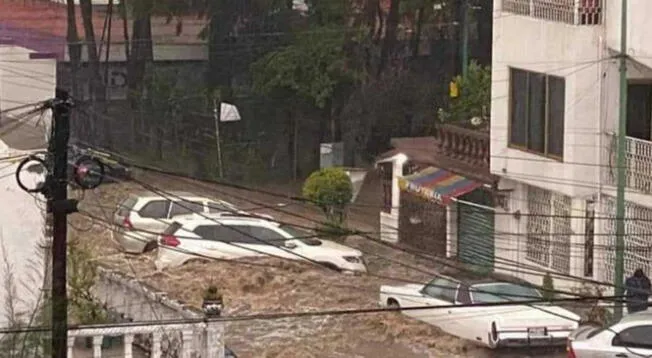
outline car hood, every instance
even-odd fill
[[[500,312],[496,312],[496,320],[500,327],[500,329],[536,327],[545,327],[561,329],[576,329],[580,317],[574,313],[558,306],[536,305],[518,305],[513,307],[505,306],[500,309]]]
[[[343,256],[362,256],[362,252],[353,248],[331,241],[325,240],[320,240],[322,245],[314,246],[309,246],[320,250],[321,251],[326,251],[333,254],[337,254]]]

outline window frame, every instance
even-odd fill
[[[205,202],[200,200],[172,200],[168,212],[168,218],[172,218],[175,216],[185,215],[189,215],[195,213],[199,213],[192,210],[186,213],[179,214],[173,215],[173,211],[177,206],[185,210],[189,210],[186,208],[194,205],[201,206],[201,210],[200,214],[204,214],[206,207]],[[183,203],[180,205],[177,203]]]
[[[614,336],[610,344],[614,347],[623,347],[633,349],[644,349],[648,350],[648,349],[652,350],[652,341],[648,340],[648,344],[642,343],[644,344],[628,344],[628,342],[622,340],[622,334],[627,331],[639,329],[646,329],[652,331],[652,324],[643,324],[626,328]]]
[[[561,147],[562,151],[561,155],[553,154],[550,153],[550,137],[551,119],[550,114],[551,110],[550,93],[550,78],[560,79],[563,83],[564,93],[562,127],[562,133],[565,133],[566,105],[565,101],[566,89],[566,81],[565,77],[552,75],[510,66],[508,66],[508,121],[507,148],[518,150],[560,162],[564,162],[564,152],[565,141],[564,134],[561,138]],[[543,152],[529,148],[530,108],[529,100],[530,100],[530,75],[543,75],[544,79],[545,89],[543,94],[544,114],[543,112],[544,121],[543,125],[544,137]],[[527,75],[526,84],[526,106],[525,110],[527,118],[525,120],[525,145],[514,143],[512,141],[512,133],[514,117],[514,106],[515,100],[513,94],[514,90],[513,77],[514,71],[521,71]]]
[[[381,187],[383,191],[383,205],[381,208],[381,212],[391,214],[393,204],[392,200],[393,196],[393,182],[394,162],[384,162],[378,164],[381,180]]]
[[[138,210],[138,214],[141,218],[146,219],[165,219],[169,217],[169,214],[171,205],[171,201],[166,199],[155,199],[149,201]],[[165,207],[165,212],[162,217],[146,216],[144,215],[144,211],[151,205],[158,202],[165,202],[166,206]]]
[[[460,284],[453,280],[443,277],[437,277],[429,282],[421,289],[421,293],[431,298],[446,301],[451,303],[455,303],[457,298],[457,292],[459,288]],[[445,284],[434,283],[437,281],[443,281],[451,285],[450,288],[444,288]],[[435,294],[428,293],[427,288],[430,287],[437,290]],[[450,291],[453,293],[451,295],[445,294],[444,295],[444,291]]]

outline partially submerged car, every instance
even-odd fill
[[[401,310],[403,314],[438,327],[451,334],[477,343],[490,348],[509,347],[565,345],[568,335],[578,327],[579,316],[561,307],[546,303],[528,304],[522,303],[528,301],[542,300],[543,296],[539,290],[526,281],[500,275],[491,277],[467,274],[457,279],[445,276],[436,277],[426,284],[411,284],[396,286],[383,285],[380,289],[380,305],[392,307],[411,307],[432,306],[432,309]],[[505,303],[505,305],[488,306],[483,303]],[[436,306],[444,306],[441,310]]]
[[[210,215],[201,217],[195,216],[178,217],[159,238],[158,255],[155,264],[159,270],[180,265],[192,259],[202,258],[231,259],[268,256],[300,261],[309,260],[337,270],[352,272],[366,272],[366,266],[360,251],[332,241],[315,238],[313,234],[301,231],[291,226],[283,225],[268,219],[233,215],[229,216]]]

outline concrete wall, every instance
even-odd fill
[[[136,321],[187,320],[200,320],[204,318],[203,312],[188,306],[177,300],[169,298],[167,294],[147,285],[139,280],[128,277],[118,272],[100,267],[94,294],[103,302],[104,302],[109,310],[122,314],[127,318]],[[224,357],[224,328],[222,323],[211,322],[199,332],[197,328],[184,328],[194,330],[194,334],[188,334],[181,330],[170,327],[161,326],[163,334],[162,339],[169,342],[163,342],[163,347],[170,347],[174,349],[182,342],[191,346],[190,351],[202,357],[202,352],[206,354],[206,349],[210,348],[214,351],[204,357],[209,358]],[[188,337],[193,337],[189,341]]]
[[[652,13],[652,2],[645,0],[628,0],[627,47],[627,53],[636,60],[652,68],[652,44],[647,36],[649,27],[649,20]],[[606,11],[607,45],[613,49],[620,49],[621,29],[621,17],[622,1],[603,1]]]
[[[399,217],[400,195],[400,190],[398,180],[403,174],[403,166],[407,160],[406,156],[402,154],[397,155],[378,162],[378,163],[387,162],[393,163],[392,176],[392,196],[390,213],[380,212],[380,236],[382,240],[394,243],[398,242],[399,238]]]
[[[0,44],[0,110],[4,110],[26,104],[32,103],[49,99],[54,97],[54,93],[56,78],[56,60],[52,58],[39,59],[33,57],[39,53],[17,46]],[[10,113],[14,116],[18,115],[20,111]]]
[[[500,9],[501,0],[495,0],[493,40],[491,131],[491,173],[573,196],[589,195],[596,191],[599,180],[600,151],[596,150],[600,144],[600,107],[601,69],[599,60],[603,57],[601,30],[600,26],[576,26],[512,14],[502,13]],[[564,77],[566,81],[566,100],[564,150],[563,162],[508,147],[509,121],[509,67],[550,74]],[[575,185],[578,181],[584,185]]]
[[[508,208],[496,208],[495,233],[495,242],[496,270],[508,274],[527,280],[535,284],[541,285],[544,273],[554,271],[527,259],[526,256],[528,211],[527,206],[527,185],[519,182],[511,182],[510,185],[513,190],[510,194]],[[585,226],[583,217],[586,203],[585,199],[572,199],[571,210],[572,215],[571,226],[572,233],[570,247],[570,271],[568,275],[580,278],[584,278],[584,251],[583,247]],[[560,277],[555,277],[555,288],[567,290],[578,288],[581,282],[575,279],[567,279]],[[519,211],[522,215],[518,218],[514,213]],[[594,277],[586,277],[590,280]]]

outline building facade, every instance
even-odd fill
[[[500,177],[499,190],[508,193],[508,204],[497,213],[496,236],[497,267],[538,283],[543,272],[555,272],[564,285],[577,286],[586,279],[613,283],[615,247],[616,140],[619,106],[619,73],[617,55],[620,45],[620,1],[586,0],[495,0],[492,77],[491,142],[491,173]],[[652,44],[644,40],[646,16],[652,14],[652,4],[643,0],[630,0],[628,18],[628,76],[626,218],[626,237],[625,274],[629,275],[638,267],[651,273],[652,226],[647,218],[652,217],[652,189],[652,105]]]
[[[433,137],[396,138],[392,140],[393,149],[380,157],[375,164],[380,172],[383,190],[384,204],[380,214],[380,235],[383,240],[393,242],[428,255],[452,258],[483,269],[493,269],[495,252],[494,231],[495,177],[489,173],[489,134],[487,128],[465,128],[458,125],[439,124]]]

